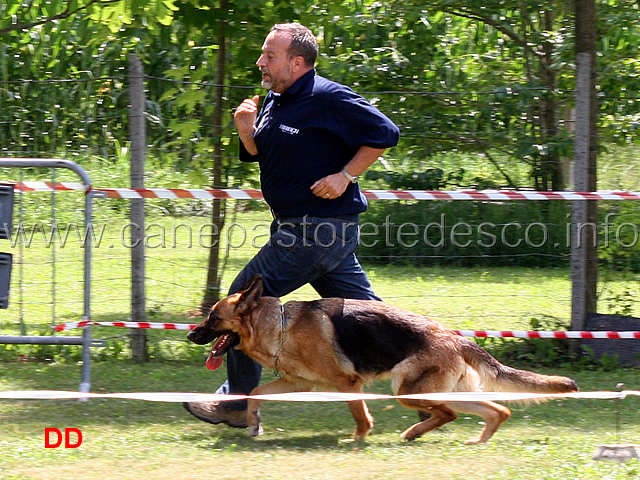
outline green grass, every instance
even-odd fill
[[[366,268],[376,292],[387,301],[431,316],[457,328],[526,329],[532,316],[543,315],[569,320],[571,295],[570,272],[568,268],[546,269],[514,267],[420,267],[409,265],[383,265],[367,263]],[[72,233],[65,246],[49,247],[36,232],[33,243],[20,251],[19,247],[5,249],[15,254],[9,310],[0,312],[0,324],[15,322],[22,314],[26,323],[37,326],[79,319],[82,313],[83,250]],[[205,281],[208,250],[200,245],[200,231],[209,221],[205,217],[153,218],[148,219],[147,280],[147,309],[157,315],[180,317],[199,306]],[[99,229],[105,228],[100,243],[93,248],[91,313],[95,320],[127,319],[130,307],[130,254],[127,221],[114,219],[110,222],[99,223]],[[222,286],[224,292],[239,270],[253,256],[264,237],[269,219],[267,212],[248,212],[240,214],[236,222],[245,231],[234,230]],[[620,297],[627,291],[634,293],[639,274],[602,271],[600,278],[601,299]],[[287,298],[313,298],[317,295],[307,286]],[[628,299],[632,314],[640,314],[640,303],[631,295]],[[602,314],[616,307],[615,302],[602,302]],[[54,294],[56,299],[54,320],[52,302]],[[223,250],[230,244],[224,241]]]
[[[640,462],[621,463],[591,460],[597,445],[617,442],[616,423],[618,401],[566,400],[531,406],[511,405],[513,416],[486,445],[464,446],[464,440],[473,436],[482,428],[478,418],[465,416],[411,444],[401,440],[398,434],[415,420],[415,414],[388,400],[368,402],[377,424],[367,442],[358,447],[342,441],[351,435],[354,424],[344,403],[264,403],[263,410],[264,436],[251,440],[244,430],[205,424],[191,417],[179,404],[105,399],[85,401],[1,401],[0,479],[28,479],[107,478],[130,479],[250,478],[369,479],[424,478],[451,479],[628,479],[640,476]],[[93,365],[93,385],[96,392],[143,391],[181,391],[212,392],[221,380],[223,372],[209,372],[201,365],[178,363],[157,363],[137,366],[128,362],[104,362]],[[80,367],[73,365],[26,363],[0,363],[0,389],[76,389]],[[575,378],[583,390],[613,390],[617,382],[625,382],[628,389],[640,389],[638,370],[619,370],[606,374],[556,369],[552,371]],[[640,397],[630,397],[619,403],[622,421],[620,441],[637,444],[640,433]],[[75,450],[44,449],[44,428],[79,428],[83,435],[83,444]],[[391,393],[386,382],[375,383],[369,390],[379,393]]]
[[[377,293],[387,301],[431,316],[454,328],[495,329],[527,329],[533,316],[555,317],[568,324],[570,313],[570,273],[568,267],[555,269],[514,268],[414,268],[408,259],[406,266],[365,265]],[[148,200],[147,298],[147,309],[157,318],[191,321],[187,314],[199,306],[206,278],[207,250],[200,246],[200,229],[209,219],[190,210],[203,202]],[[15,254],[9,311],[0,311],[0,332],[15,333],[21,316],[31,332],[45,331],[49,324],[81,319],[82,311],[82,270],[83,251],[73,232],[66,246],[52,249],[39,240],[21,252],[3,242],[2,250]],[[130,231],[125,229],[128,200],[96,199],[94,203],[95,223],[106,228],[101,244],[93,249],[92,280],[92,317],[97,320],[127,320],[130,309],[130,252],[126,245]],[[599,188],[639,190],[637,146],[612,146],[599,157]],[[640,315],[640,302],[635,300],[639,274],[602,271],[599,281],[599,312]],[[222,284],[223,292],[229,286],[235,275],[256,251],[255,245],[263,242],[269,215],[261,201],[262,210],[238,213],[237,222],[248,236],[242,248],[231,248]],[[78,160],[89,173],[96,187],[126,187],[128,180],[128,166],[125,158],[110,163],[93,157]],[[80,223],[83,195],[78,192],[59,192],[57,196],[57,221]],[[51,223],[50,193],[24,194],[26,221]],[[149,187],[200,187],[191,183],[188,172],[172,172],[157,162]],[[79,181],[74,173],[61,169],[56,172],[58,181]],[[309,287],[294,293],[294,298],[312,298],[316,295]],[[238,245],[243,233],[237,229],[231,239],[231,245]],[[50,171],[38,171],[39,179],[50,180]],[[164,214],[169,210],[184,214],[173,218]],[[33,172],[26,171],[25,180],[34,179]],[[455,161],[476,163],[476,157]],[[7,178],[18,173],[14,170],[6,169]],[[242,201],[237,204],[244,209],[249,203]],[[19,222],[17,204],[14,222]],[[56,297],[54,310],[52,297],[54,288]],[[53,256],[57,261],[54,277]]]
[[[385,301],[431,317],[455,329],[488,330],[532,330],[532,320],[542,321],[542,330],[569,325],[571,291],[570,272],[568,268],[549,269],[509,267],[420,267],[409,265],[366,264],[366,269],[375,290]],[[0,310],[0,334],[17,335],[20,316],[24,319],[28,334],[46,334],[51,332],[51,324],[82,320],[82,249],[71,239],[67,245],[54,251],[41,241],[23,249],[22,255],[14,248],[15,259],[24,258],[23,273],[18,263],[14,265],[9,310]],[[208,220],[201,217],[182,217],[173,220],[156,218],[149,221],[153,233],[164,232],[164,237],[153,237],[148,240],[154,247],[147,250],[147,308],[149,321],[199,323],[200,318],[193,316],[198,310],[206,273],[207,251],[198,244],[197,233]],[[130,251],[125,246],[128,239],[121,236],[125,222],[116,220],[105,224],[105,235],[93,251],[91,313],[95,321],[120,321],[130,319]],[[599,311],[603,313],[618,313],[625,309],[627,314],[640,316],[640,303],[632,293],[637,290],[638,274],[619,272],[602,272]],[[227,263],[222,286],[225,291],[236,274],[255,252],[257,242],[269,215],[265,212],[243,212],[237,220],[250,234],[242,248],[234,248]],[[188,345],[181,332],[149,332],[154,358],[192,358],[202,353],[202,348]],[[11,360],[21,355],[72,361],[80,357],[77,347],[12,347],[0,345],[0,359]],[[126,329],[94,328],[94,338],[107,339],[109,348],[92,350],[98,358],[128,358],[129,353],[125,345]],[[311,287],[305,286],[283,299],[312,299],[318,297]],[[56,254],[55,312],[52,305],[53,273],[51,259]],[[238,246],[240,233],[236,232],[230,243]],[[77,336],[78,330],[67,332]]]
[[[624,146],[609,146],[602,152],[600,152],[598,159],[598,189],[603,190],[617,190],[640,191],[640,177],[637,166],[638,162],[638,147],[633,145],[628,145]]]
[[[591,460],[597,444],[616,443],[617,402],[590,400],[557,401],[526,407],[512,405],[514,416],[487,445],[463,446],[463,441],[480,431],[477,418],[465,417],[411,444],[401,441],[398,434],[414,421],[415,415],[388,401],[368,402],[377,424],[369,440],[358,448],[341,441],[350,436],[354,425],[345,405],[332,403],[268,404],[263,405],[264,436],[252,441],[244,431],[208,425],[191,418],[180,405],[119,400],[94,400],[84,403],[73,401],[0,401],[0,479],[31,479],[104,478],[135,479],[230,478],[386,479],[407,478],[462,479],[640,479],[640,464],[636,461],[623,464]],[[377,293],[389,302],[429,316],[457,329],[530,330],[532,319],[568,323],[570,312],[570,273],[568,268],[425,268],[368,264],[366,268]],[[94,328],[94,338],[108,338],[108,349],[93,349],[92,387],[95,392],[170,391],[212,392],[222,380],[223,370],[212,373],[203,368],[204,348],[185,343],[184,332],[148,332],[155,359],[183,360],[136,365],[128,363],[123,329]],[[23,316],[30,334],[48,332],[50,323],[79,320],[82,313],[82,249],[76,245],[54,250],[57,257],[55,319],[52,306],[52,249],[40,243],[25,250],[23,276],[15,263],[9,310],[0,311],[0,333],[18,334],[18,319]],[[189,248],[187,229],[181,229],[173,247],[173,237],[154,237],[147,267],[149,320],[199,322],[190,315],[199,304],[205,276],[206,252],[195,239]],[[97,220],[107,226],[102,245],[94,250],[92,305],[93,320],[127,320],[129,315],[129,250],[123,246],[123,201],[96,200]],[[53,359],[53,363],[17,362],[18,354],[33,353],[34,349],[4,347],[0,360],[0,390],[33,389],[77,390],[80,378],[77,347],[49,348],[38,357]],[[635,298],[639,274],[602,272],[599,312],[640,315],[640,303]],[[561,364],[549,372],[570,375],[584,390],[613,390],[618,382],[625,382],[628,389],[640,389],[638,369],[589,370],[573,371]],[[607,175],[600,188],[639,190],[636,169],[628,168],[638,156],[629,148],[620,155],[606,156],[600,166]],[[81,428],[85,442],[76,450],[44,449],[44,428]],[[622,421],[621,442],[640,442],[640,400],[633,396],[620,404]],[[233,249],[223,281],[224,289],[255,251],[250,238],[246,248]],[[101,166],[90,172],[97,187],[125,186],[121,177]],[[188,216],[173,220],[156,218],[160,229],[168,233],[177,221],[197,231],[207,218]],[[266,212],[244,212],[238,218],[248,231],[269,217]],[[70,199],[59,207],[67,212],[60,221],[80,221]],[[285,298],[308,299],[317,297],[311,288],[305,287]],[[48,219],[49,210],[34,199],[40,219]],[[374,384],[369,391],[390,393],[387,383]],[[154,212],[164,208],[162,202],[148,202]]]

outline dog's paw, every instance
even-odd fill
[[[405,440],[406,441],[413,441],[421,437],[421,434],[416,431],[417,430],[412,427],[411,427],[406,430],[400,435],[401,439]]]
[[[249,426],[248,433],[250,437],[256,437],[261,435],[264,433],[263,428],[261,424],[260,424]]]
[[[473,439],[469,439],[465,441],[464,442],[465,445],[474,445],[482,443],[484,443],[484,441],[480,438],[477,438]]]

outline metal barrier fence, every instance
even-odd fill
[[[0,344],[7,344],[69,345],[83,345],[81,382],[79,392],[90,392],[90,378],[91,360],[90,347],[95,346],[102,346],[101,342],[93,341],[91,337],[91,327],[86,327],[83,331],[82,336],[46,336],[26,335],[22,317],[21,321],[21,335],[0,335]],[[70,170],[79,176],[82,182],[82,187],[84,191],[84,223],[86,227],[92,224],[92,201],[94,197],[105,195],[93,190],[91,181],[85,170],[74,162],[58,159],[22,159],[0,158],[0,168],[20,169],[35,168],[50,168],[54,173],[56,169],[66,169]],[[84,247],[83,298],[83,308],[82,315],[83,321],[91,321],[91,271],[92,249],[92,239],[89,234],[85,239]],[[19,282],[23,282],[22,267]],[[25,254],[21,250],[20,257]]]

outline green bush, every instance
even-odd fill
[[[369,210],[362,217],[362,230],[359,256],[383,262],[407,262],[420,265],[451,265],[464,266],[481,265],[504,266],[508,265],[549,267],[566,266],[570,248],[570,219],[566,202],[556,201],[497,202],[455,201],[371,202]]]
[[[601,202],[599,210],[599,223],[601,227],[601,233],[599,255],[601,262],[617,270],[626,270],[634,272],[640,271],[640,210],[635,201],[625,201],[621,202]]]

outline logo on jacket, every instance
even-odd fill
[[[296,135],[299,133],[299,129],[293,127],[287,126],[283,124],[280,124],[279,129],[285,133],[292,135]]]

